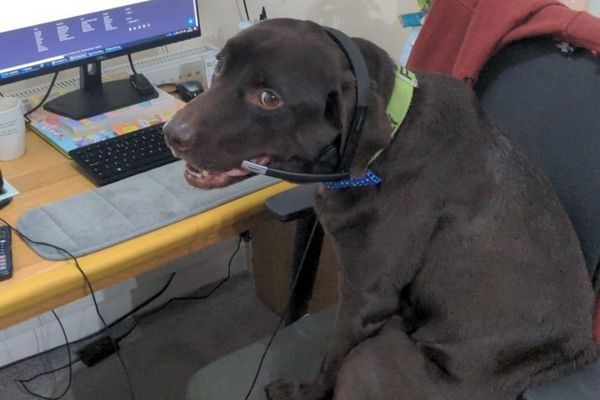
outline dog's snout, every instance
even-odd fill
[[[180,123],[175,119],[168,122],[163,128],[165,139],[167,143],[175,152],[180,154],[185,152],[191,148],[193,143],[193,131],[189,125],[190,124]]]

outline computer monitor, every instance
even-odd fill
[[[140,102],[157,96],[156,90],[139,90],[131,84],[132,78],[102,83],[100,62],[107,59],[199,36],[201,32],[196,0],[105,0],[101,1],[57,0],[50,1],[20,0],[6,7],[0,15],[0,85],[79,66],[80,70],[80,89],[55,98],[43,106],[48,110],[75,119],[81,119]]]

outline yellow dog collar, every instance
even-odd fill
[[[391,139],[393,139],[398,131],[408,112],[412,99],[414,90],[418,85],[417,79],[414,73],[403,67],[398,67],[395,74],[395,82],[393,92],[387,106],[386,111],[391,123]],[[364,177],[356,178],[350,178],[339,181],[327,182],[325,184],[328,189],[343,189],[355,187],[370,186],[376,185],[381,182],[381,178],[372,171],[368,170]],[[382,153],[385,148],[377,151],[369,161],[369,166]]]
[[[412,99],[415,87],[418,87],[418,82],[414,73],[404,67],[401,66],[397,68],[395,75],[395,82],[393,92],[387,106],[386,111],[391,123],[391,139],[393,139],[398,131],[408,112]],[[384,149],[381,149],[376,152],[370,160],[369,165],[379,156]]]

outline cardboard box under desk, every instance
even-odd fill
[[[252,239],[252,258],[254,269],[256,292],[257,298],[277,313],[281,315],[289,294],[292,276],[292,266],[293,248],[296,225],[295,221],[285,223],[272,219],[258,225],[251,231]],[[309,304],[309,312],[314,312],[335,304],[337,300],[337,288],[336,267],[330,241],[325,236],[320,258],[319,266],[311,300]]]

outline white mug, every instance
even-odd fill
[[[21,157],[25,152],[25,134],[26,130],[21,103],[19,99],[12,97],[0,97],[0,161],[7,161]]]

